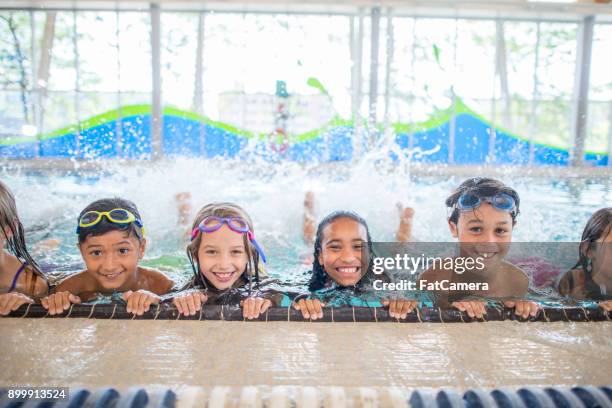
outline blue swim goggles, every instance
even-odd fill
[[[466,192],[459,197],[456,207],[461,211],[465,211],[472,210],[479,207],[484,202],[490,203],[495,209],[506,212],[515,213],[516,211],[516,202],[514,198],[508,194],[504,193],[499,193],[493,196],[482,197],[470,192]]]

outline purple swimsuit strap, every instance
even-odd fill
[[[14,277],[10,288],[8,291],[8,292],[12,292],[15,288],[17,284],[18,279],[21,274],[25,269],[27,265],[27,262],[24,261],[21,266],[16,273]]]

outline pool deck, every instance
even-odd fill
[[[0,385],[116,387],[124,388],[139,385],[174,387],[257,386],[422,387],[492,388],[501,386],[607,384],[612,366],[612,322],[570,323],[521,323],[517,322],[396,324],[392,323],[336,323],[185,321],[115,321],[77,318],[65,319],[36,319],[0,318]]]

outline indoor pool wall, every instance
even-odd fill
[[[431,120],[418,124],[393,124],[393,143],[398,147],[392,156],[411,155],[411,160],[417,163],[468,165],[479,164],[508,165],[543,165],[566,166],[570,163],[570,151],[566,148],[538,143],[495,127],[458,100],[456,107],[436,112]],[[266,135],[259,135],[185,111],[166,107],[162,116],[162,152],[163,156],[213,157],[248,159],[254,157],[274,162],[285,161],[324,163],[350,161],[356,158],[354,142],[358,140],[354,121],[337,119],[320,129],[292,137],[280,148]],[[98,159],[120,158],[129,159],[151,159],[153,152],[151,136],[151,107],[147,105],[125,106],[119,111],[107,112],[85,121],[78,126],[71,126],[34,139],[20,138],[0,142],[0,158],[59,158]],[[585,152],[584,161],[592,166],[607,166],[609,158],[606,152]],[[365,140],[371,135],[363,134],[360,150],[369,148]],[[377,143],[384,142],[383,132],[375,130]],[[118,135],[117,128],[121,128],[121,140]]]

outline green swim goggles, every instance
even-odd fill
[[[104,216],[110,222],[114,224],[123,225],[133,223],[140,228],[142,236],[144,233],[144,228],[141,220],[136,217],[132,212],[122,208],[118,208],[108,211],[101,212],[99,211],[88,211],[79,218],[79,224],[76,230],[77,235],[80,232],[81,228],[89,228],[94,226],[101,222]]]

